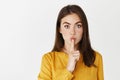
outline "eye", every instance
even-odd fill
[[[69,29],[71,27],[68,25],[64,25],[64,28]]]
[[[77,24],[76,26],[77,28],[81,28],[82,26],[82,24]]]

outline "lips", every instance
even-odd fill
[[[75,42],[76,38],[72,37],[71,39],[70,37],[70,40],[74,40]]]

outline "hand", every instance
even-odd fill
[[[71,42],[71,47],[68,55],[69,55],[68,63],[67,68],[70,72],[73,72],[75,68],[76,63],[79,59],[80,57],[80,53],[77,49],[77,51],[75,51],[74,46],[74,39],[72,39]]]

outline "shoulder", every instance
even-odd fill
[[[55,52],[46,52],[48,53],[44,53],[43,58],[51,58],[54,53]]]
[[[101,53],[100,53],[96,51],[95,52],[95,57],[96,55],[95,60],[95,64],[100,64],[98,63],[102,62],[102,57]]]
[[[52,55],[55,53],[51,52],[46,52],[48,53],[44,53],[42,57],[42,63],[49,63],[50,64],[53,58],[52,59]]]
[[[50,59],[55,57],[56,56],[60,55],[62,52],[57,52],[53,51],[55,52],[48,52],[43,55],[43,58],[49,58]]]
[[[102,57],[101,53],[100,53],[97,51],[95,51],[96,58]]]

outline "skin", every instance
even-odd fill
[[[71,14],[70,14],[62,18],[61,20],[60,33],[61,33],[65,43],[64,46],[63,51],[68,54],[69,58],[68,56],[68,62],[67,69],[68,71],[73,72],[75,68],[76,63],[79,59],[80,58],[80,54],[79,50],[77,50],[78,43],[81,41],[83,33],[83,29],[82,25],[81,20],[77,14],[73,13]]]

